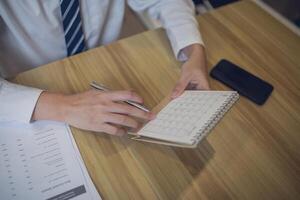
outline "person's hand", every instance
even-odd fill
[[[185,89],[195,90],[209,90],[210,88],[208,78],[208,74],[206,64],[204,48],[199,44],[194,44],[185,48],[183,51],[188,57],[188,60],[182,65],[181,74],[180,78],[173,90],[172,94],[172,98],[175,98],[181,95]]]
[[[73,95],[68,95],[56,94],[45,92],[42,93],[37,103],[32,119],[35,120],[51,120],[62,121],[81,129],[107,133],[115,135],[122,135],[126,132],[125,128],[131,128],[135,129],[139,126],[139,122],[135,119],[137,118],[145,120],[150,120],[154,118],[154,114],[145,112],[130,105],[126,104],[120,101],[130,100],[138,103],[142,103],[143,99],[133,92],[131,91],[102,92],[93,89],[85,92]]]

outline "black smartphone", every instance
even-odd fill
[[[240,67],[228,61],[228,60],[223,59],[211,70],[210,74],[214,79],[218,80],[234,90],[238,91],[240,95],[244,96],[251,100],[259,105],[263,105],[271,94],[273,90],[273,86],[265,81],[254,75],[246,71]]]

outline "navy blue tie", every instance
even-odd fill
[[[78,0],[60,0],[61,15],[62,15],[64,33],[68,56],[70,56],[81,52],[85,50],[84,34],[83,33],[82,28],[82,24],[80,15],[80,11],[79,4]]]

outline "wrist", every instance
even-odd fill
[[[66,120],[68,104],[67,102],[68,96],[63,94],[46,92],[42,92],[37,102],[35,109],[33,113],[32,120],[51,120],[65,122]]]
[[[201,73],[207,74],[207,70],[206,59],[205,50],[203,46],[199,44],[193,44],[188,46],[184,49],[183,49],[185,54],[188,56],[188,60],[183,64],[182,69],[185,71],[197,70],[201,70],[203,72]]]
[[[205,51],[204,47],[200,44],[192,44],[188,46],[183,49],[183,53],[189,58],[187,59],[194,58],[200,58],[205,56]]]

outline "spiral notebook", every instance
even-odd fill
[[[238,93],[235,91],[185,91],[181,96],[168,103],[157,115],[155,119],[149,122],[141,129],[137,133],[132,139],[136,140],[156,143],[175,146],[191,148],[195,148],[198,144],[211,130],[223,117],[225,113],[229,110],[239,97]]]

